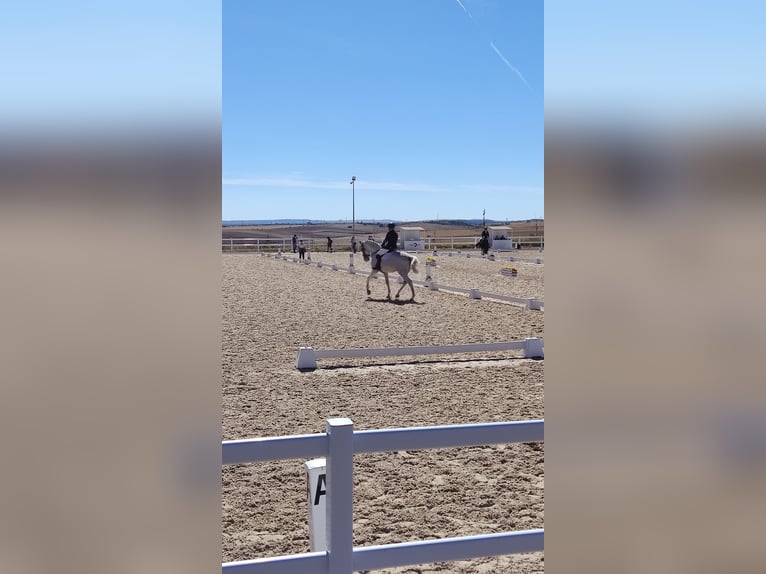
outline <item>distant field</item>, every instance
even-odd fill
[[[345,244],[349,241],[352,234],[351,224],[335,223],[314,223],[303,225],[265,225],[222,228],[222,239],[248,237],[286,239],[295,234],[300,238],[307,239],[324,240],[328,236]],[[397,225],[397,229],[402,226],[420,227],[424,229],[422,236],[427,236],[443,238],[448,237],[478,236],[482,229],[481,225],[466,225],[425,222],[409,222]],[[513,236],[535,236],[544,235],[544,221],[530,222],[511,222],[506,225],[512,228]],[[357,223],[355,228],[357,237],[364,237],[371,235],[381,239],[386,233],[386,224],[369,224]]]

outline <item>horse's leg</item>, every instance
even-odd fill
[[[414,301],[415,299],[415,292],[413,283],[412,279],[407,276],[406,279],[410,287],[412,292],[412,296],[411,301]]]
[[[406,273],[404,274],[400,274],[404,280],[406,282],[401,285],[401,286],[397,292],[395,298],[398,299],[401,292],[408,282],[411,283],[411,281]],[[413,297],[414,299],[414,295],[413,293]]]
[[[385,279],[387,290],[387,299],[391,299],[390,287],[388,273],[384,272],[383,273]]]
[[[377,275],[377,271],[373,270],[371,274],[368,277],[366,285],[366,289],[368,296],[371,294],[370,283],[370,279]]]

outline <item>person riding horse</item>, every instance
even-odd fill
[[[487,228],[485,227],[481,234],[481,238],[475,247],[479,247],[482,251],[482,255],[486,255],[488,252],[490,244],[489,239],[489,233]]]
[[[397,251],[398,235],[395,230],[395,223],[388,223],[388,231],[381,245],[381,248],[376,255],[376,262],[374,269],[380,271],[380,265],[382,257],[385,253]]]
[[[386,285],[387,293],[387,299],[391,300],[391,293],[388,274],[394,272],[398,273],[403,280],[403,282],[396,294],[397,300],[402,290],[406,285],[410,287],[412,294],[411,301],[415,300],[415,292],[412,280],[409,276],[409,272],[419,273],[417,256],[402,251],[394,250],[380,260],[379,268],[375,268],[378,252],[382,250],[381,245],[373,240],[367,240],[361,243],[361,250],[364,260],[369,262],[372,270],[371,274],[367,277],[366,289],[368,297],[371,293],[370,281],[377,276],[378,271],[383,273]]]

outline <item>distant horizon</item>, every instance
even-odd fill
[[[400,223],[415,222],[431,223],[450,222],[459,222],[472,225],[484,222],[487,224],[497,224],[515,222],[529,222],[544,221],[544,218],[535,218],[499,219],[466,218],[410,219],[403,220],[394,218],[366,219],[357,219],[356,224],[376,224],[388,222]],[[224,226],[248,225],[294,224],[352,224],[351,219],[320,219],[298,218],[278,218],[274,219],[225,219],[221,221]]]

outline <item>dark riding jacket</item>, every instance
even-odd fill
[[[394,230],[387,231],[387,233],[380,247],[386,249],[389,251],[397,251],[398,235]]]

